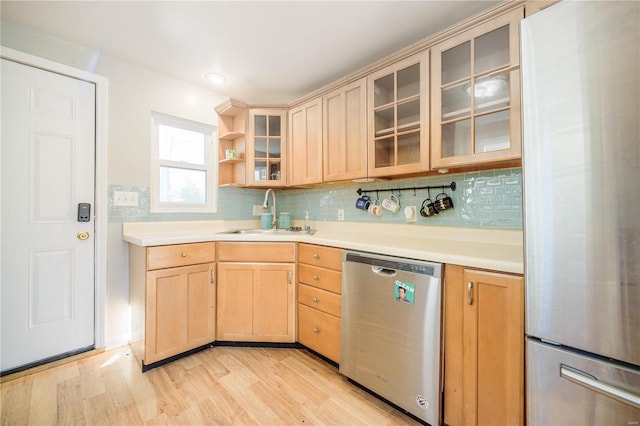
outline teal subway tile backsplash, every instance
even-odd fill
[[[403,213],[404,206],[416,206],[418,210],[428,195],[426,190],[412,191],[412,187],[448,185],[456,181],[457,190],[445,189],[445,193],[453,199],[454,209],[445,211],[436,216],[424,218],[418,214],[417,225],[522,229],[522,173],[520,168],[512,168],[479,172],[452,174],[358,184],[354,183],[329,185],[317,188],[281,190],[276,191],[278,212],[289,211],[293,220],[303,220],[305,212],[309,210],[311,221],[338,221],[338,209],[344,209],[344,221],[375,223],[406,223]],[[189,220],[237,220],[258,219],[252,215],[252,206],[263,204],[265,190],[230,188],[219,188],[217,213],[203,214],[168,213],[162,214],[149,213],[149,188],[121,185],[109,185],[109,221],[116,222]],[[389,191],[373,191],[397,188],[409,188],[398,193],[402,207],[397,215],[386,211],[380,218],[355,208],[358,188],[374,192],[368,194],[373,198],[383,199],[389,195]],[[139,191],[139,207],[113,207],[113,195],[114,191]],[[431,199],[435,199],[441,190],[430,190]]]
[[[218,196],[218,213],[150,213],[150,194],[149,187],[124,185],[109,185],[108,205],[109,222],[176,221],[201,220],[246,220],[255,219],[252,215],[252,205],[262,205],[264,198],[264,191],[260,190],[219,187]],[[139,195],[139,207],[113,206],[113,191],[137,191]]]

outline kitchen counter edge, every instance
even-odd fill
[[[210,221],[205,222],[165,222],[123,223],[123,240],[131,244],[142,246],[152,246],[215,241],[259,242],[299,242],[337,247],[345,249],[437,262],[446,263],[510,273],[523,274],[523,255],[522,232],[515,230],[489,230],[466,228],[453,228],[420,226],[421,233],[416,234],[416,226],[396,225],[376,225],[376,232],[372,233],[369,225],[345,222],[319,222],[314,234],[298,233],[276,234],[226,234],[221,232],[237,229],[250,229],[259,227],[255,221]]]

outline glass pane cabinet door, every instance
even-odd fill
[[[433,85],[437,95],[433,100],[433,125],[435,129],[432,140],[433,148],[432,164],[434,168],[452,165],[470,164],[485,161],[520,158],[519,110],[513,111],[514,102],[519,105],[519,96],[514,100],[514,93],[519,92],[518,67],[518,22],[523,12],[518,9],[440,44],[433,49],[434,61]]]
[[[282,132],[283,120],[283,114],[279,111],[272,114],[267,112],[263,113],[251,113],[252,124],[251,128],[252,132],[254,146],[252,152],[253,156],[252,163],[253,167],[252,176],[254,183],[263,182],[271,184],[277,184],[271,181],[282,181],[283,177],[282,163],[283,151],[283,136]]]
[[[422,107],[422,103],[427,97],[425,81],[426,69],[428,65],[421,55],[420,59],[412,57],[371,76],[370,91],[370,99],[373,99],[372,142],[370,153],[373,161],[370,167],[374,175],[393,174],[396,169],[400,172],[412,172],[408,167],[417,164],[416,171],[428,168],[428,156],[425,160],[423,151],[427,151],[422,134],[426,129],[424,117],[426,113]]]

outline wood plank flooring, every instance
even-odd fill
[[[13,380],[1,384],[0,419],[2,425],[51,425],[64,424],[101,425],[157,425],[161,424],[202,425],[414,425],[419,423],[350,383],[334,367],[304,350],[272,348],[214,347],[143,373],[142,374],[129,346],[115,349]]]

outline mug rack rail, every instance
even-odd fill
[[[370,193],[376,193],[376,195],[380,192],[396,192],[400,193],[402,191],[413,191],[415,196],[417,190],[425,190],[429,191],[433,189],[439,189],[444,190],[448,188],[455,192],[456,188],[456,182],[452,182],[448,185],[440,185],[426,186],[416,187],[394,188],[376,189],[364,190],[360,188],[357,191],[358,195]]]

